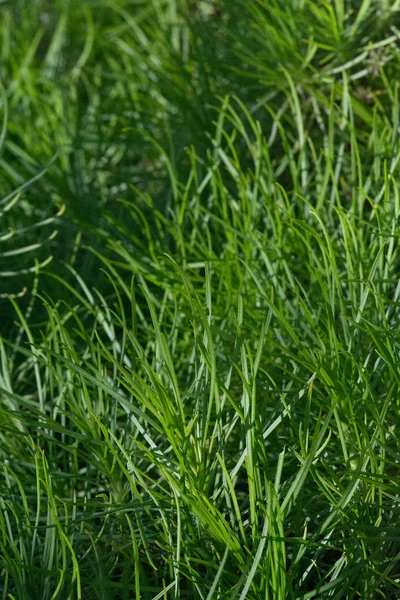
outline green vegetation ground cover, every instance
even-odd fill
[[[394,599],[400,596],[399,467],[399,159],[400,3],[380,1],[257,1],[124,0],[76,1],[17,0],[0,2],[1,133],[0,138],[0,294],[0,590],[2,599],[271,599]]]

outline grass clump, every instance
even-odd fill
[[[18,214],[20,228],[33,227],[34,218],[48,227],[57,217],[58,238],[50,237],[52,266],[45,270],[37,252],[45,247],[22,246],[33,261],[32,273],[19,273],[29,291],[23,298],[1,299],[10,320],[1,324],[0,415],[0,589],[4,598],[239,599],[396,598],[399,592],[398,395],[399,243],[397,33],[395,21],[399,6],[372,2],[215,3],[165,2],[35,3],[3,6],[3,72],[12,74],[2,105],[14,108],[4,133],[4,195],[22,192],[25,210]],[[57,150],[59,154],[39,179],[35,176]],[[33,124],[43,123],[37,147]],[[34,18],[44,25],[34,34]],[[67,212],[54,217],[65,202]]]

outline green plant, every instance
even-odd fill
[[[45,198],[67,206],[51,269],[32,289],[29,307],[11,296],[12,323],[1,341],[0,396],[0,589],[4,598],[63,599],[160,598],[249,599],[355,599],[396,598],[399,588],[398,418],[399,208],[397,3],[355,2],[288,2],[214,3],[172,2],[131,3],[123,1],[92,4],[34,2],[2,7],[22,45],[16,45],[3,24],[3,69],[13,73],[7,93],[13,107],[12,136],[2,165],[10,174],[20,145],[34,154],[34,124],[43,123],[37,155],[50,159],[58,143],[59,158],[29,190],[43,210]],[[33,21],[44,10],[49,19],[32,43]],[[20,153],[22,170],[39,166],[38,159]]]

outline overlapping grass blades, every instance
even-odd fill
[[[100,257],[111,279],[107,294],[91,288],[75,273],[77,285],[69,287],[70,306],[43,297],[48,316],[44,326],[32,329],[12,299],[23,334],[18,347],[5,341],[3,351],[1,452],[5,460],[2,484],[2,568],[4,593],[46,598],[141,597],[213,597],[241,598],[386,597],[397,589],[398,541],[393,523],[399,514],[396,487],[398,352],[396,337],[398,313],[397,239],[398,189],[387,162],[376,163],[373,175],[361,172],[354,197],[341,187],[337,163],[340,147],[331,141],[305,161],[306,145],[291,143],[275,115],[276,137],[267,142],[268,134],[239,101],[225,99],[219,109],[215,137],[205,161],[189,149],[192,168],[186,184],[173,183],[176,194],[167,217],[152,204],[152,199],[137,192],[134,206],[124,201],[125,220],[109,216],[120,235]],[[348,113],[341,132],[356,157],[359,142],[352,126],[353,104],[342,87]],[[137,235],[150,205],[154,217],[147,234]],[[293,151],[288,163],[273,151],[279,143]],[[373,185],[382,192],[374,202],[364,189]],[[335,112],[326,117],[326,132],[334,131]],[[292,112],[292,119],[300,118],[292,87]],[[285,189],[277,182],[286,171],[289,183]],[[307,199],[301,196],[302,179],[307,182]]]
[[[33,268],[35,276],[27,306],[17,298],[1,299],[0,390],[0,590],[3,597],[51,600],[67,598],[217,599],[395,598],[399,595],[398,394],[399,377],[398,188],[398,2],[345,2],[279,1],[194,3],[188,1],[48,2],[23,0],[1,5],[0,38],[4,125],[0,137],[4,214],[23,235],[22,248],[39,251],[35,223],[52,226],[56,210],[67,204],[60,237],[46,239],[56,259],[45,283],[37,278],[37,265],[21,266],[17,247],[5,249],[4,261],[19,259],[9,271]],[[57,151],[59,157],[39,180],[37,175]],[[18,212],[18,191],[27,193]]]

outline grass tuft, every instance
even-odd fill
[[[21,0],[0,5],[1,101],[1,248],[0,399],[0,590],[3,599],[238,599],[390,599],[399,595],[398,392],[399,254],[398,37],[399,2],[345,1],[192,2],[187,0],[53,2]],[[8,288],[8,275],[16,275],[16,288]]]

